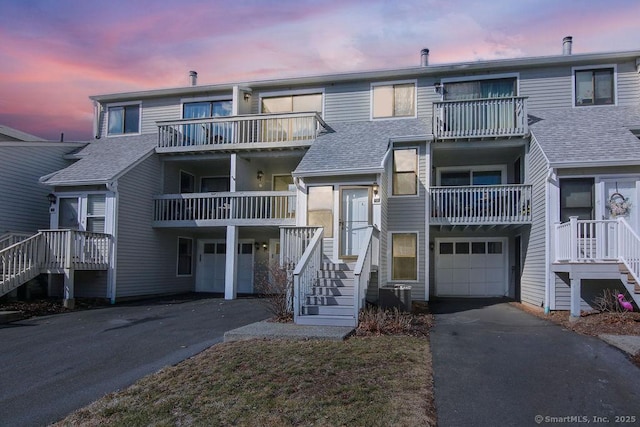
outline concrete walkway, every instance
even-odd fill
[[[229,301],[217,298],[199,298],[191,295],[178,298],[166,298],[23,320],[0,326],[0,426],[33,426],[49,424],[113,391],[124,388],[141,378],[166,366],[175,364],[221,341],[225,332],[270,317],[264,305],[259,299],[240,299]]]
[[[526,313],[501,300],[440,300],[430,304],[435,316],[435,326],[431,334],[436,405],[439,426],[509,426],[554,425],[561,422],[566,426],[589,422],[594,425],[599,421],[617,425],[624,424],[622,416],[635,417],[635,422],[626,422],[626,426],[640,423],[640,370],[630,362],[624,353],[597,338],[579,335]]]

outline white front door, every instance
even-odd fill
[[[636,181],[629,178],[617,180],[603,180],[604,188],[604,192],[603,203],[601,203],[602,219],[616,219],[620,217],[624,218],[635,231],[638,232],[638,221],[636,189]]]
[[[370,224],[370,189],[367,187],[344,187],[340,189],[340,257],[358,257],[365,238],[367,229]]]
[[[198,239],[198,256],[196,274],[196,292],[219,292],[223,293],[225,289],[226,244],[223,239]]]

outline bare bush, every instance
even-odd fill
[[[411,313],[403,312],[394,307],[392,310],[387,310],[374,306],[370,306],[361,311],[360,315],[359,328],[360,332],[368,334],[379,335],[390,335],[401,334],[409,332],[412,327],[413,317]]]
[[[601,312],[619,313],[623,313],[624,311],[619,302],[617,296],[621,292],[616,289],[607,289],[602,290],[602,294],[594,298],[594,302],[597,310]]]
[[[280,267],[279,262],[275,261],[264,265],[264,274],[257,278],[256,290],[263,298],[268,310],[272,313],[276,321],[281,322],[291,321],[293,316],[292,307],[292,281],[291,270]]]

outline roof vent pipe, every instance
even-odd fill
[[[429,49],[425,48],[421,50],[421,66],[425,67],[428,66],[429,53]]]
[[[195,71],[191,71],[189,72],[190,84],[192,86],[196,86],[197,84],[197,72]]]
[[[567,36],[563,38],[563,55],[571,55],[572,53],[572,36]]]

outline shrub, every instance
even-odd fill
[[[374,306],[369,306],[361,311],[360,315],[359,330],[364,333],[376,335],[390,335],[408,333],[412,327],[413,317],[411,313],[403,312],[394,307],[392,310],[387,310]]]
[[[617,296],[621,292],[616,289],[607,289],[602,290],[602,294],[594,298],[594,302],[597,310],[601,312],[622,313],[624,311],[619,302]]]
[[[291,270],[280,267],[279,262],[275,261],[266,264],[262,275],[257,279],[256,290],[263,298],[267,308],[275,318],[276,321],[284,322],[292,320],[293,313],[292,310],[292,287],[293,283],[292,279]]]

